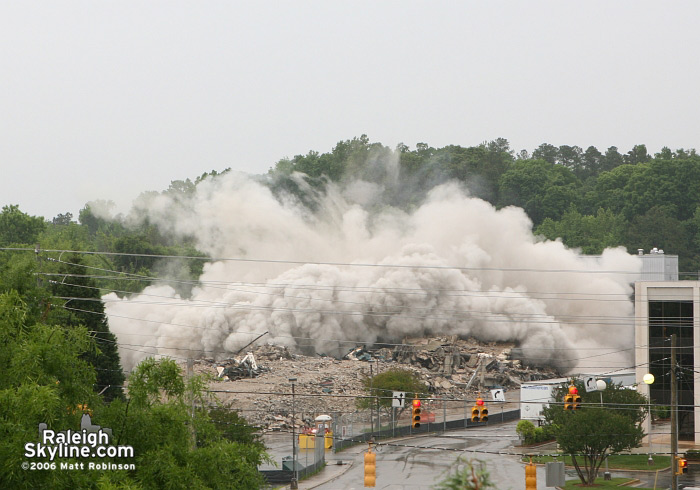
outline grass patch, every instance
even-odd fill
[[[633,481],[627,478],[616,478],[606,481],[601,477],[597,478],[594,486],[581,486],[580,480],[568,480],[563,488],[565,490],[570,490],[586,488],[633,488],[622,486],[626,483]],[[652,490],[651,488],[645,487],[633,487],[637,490]]]
[[[654,471],[667,468],[671,465],[671,456],[653,455],[654,465],[648,465],[648,455],[644,454],[621,454],[609,456],[608,461],[609,469],[628,470],[641,470]],[[569,466],[573,466],[570,456],[560,456],[556,458],[549,456],[539,456],[531,458],[533,462],[541,464],[553,461],[564,461],[565,465]],[[603,463],[600,468],[601,478],[605,463]],[[523,462],[528,462],[530,457],[523,457]],[[579,463],[582,463],[582,458],[578,458]]]

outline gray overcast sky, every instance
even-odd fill
[[[166,189],[171,180],[193,178],[208,170],[228,168],[262,174],[280,158],[315,150],[327,152],[339,141],[363,134],[386,145],[426,143],[436,147],[451,144],[470,146],[502,136],[510,141],[512,149],[531,151],[542,143],[595,146],[602,151],[615,144],[623,153],[642,142],[652,153],[662,148],[700,148],[700,44],[697,22],[700,17],[700,1],[485,1],[481,2],[353,1],[238,2],[234,1],[69,1],[44,2],[0,0],[0,204],[19,204],[22,211],[51,218],[61,212],[76,212],[90,199],[112,199],[123,211],[141,191]]]

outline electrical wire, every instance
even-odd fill
[[[366,268],[371,267],[405,269],[449,270],[470,271],[519,272],[546,273],[573,273],[641,275],[643,272],[633,272],[621,270],[559,269],[509,268],[485,267],[439,266],[419,265],[391,264],[354,263],[311,261],[305,261],[274,259],[244,258],[240,257],[210,257],[178,255],[131,253],[99,251],[88,251],[61,249],[43,249],[11,247],[0,247],[0,250],[52,253],[71,253],[75,254],[155,258],[164,259],[176,259],[199,260],[218,262],[235,262],[281,264],[296,265],[322,265]]]
[[[393,305],[388,307],[380,304],[353,302],[334,299],[290,296],[279,294],[242,291],[253,294],[261,294],[293,299],[357,305],[369,308],[394,308],[399,311],[389,311],[385,313],[374,313],[367,311],[333,311],[334,314],[349,315],[347,314],[374,316],[392,316],[399,315],[403,318],[445,318],[438,316],[420,317],[404,315],[403,310],[415,311],[425,310],[430,312],[449,313],[461,312],[469,315],[468,319],[485,319],[489,321],[517,321],[521,323],[531,323],[527,318],[533,318],[532,323],[552,323],[556,324],[565,323],[572,325],[594,324],[599,325],[618,325],[618,323],[601,321],[619,319],[624,321],[621,325],[626,325],[630,318],[625,317],[601,317],[578,315],[561,315],[556,318],[559,320],[540,320],[536,318],[551,318],[551,315],[540,313],[519,313],[513,312],[503,313],[473,310],[420,307],[408,305]],[[169,296],[146,293],[139,293],[137,297],[159,298],[167,301],[168,306],[222,307],[240,309],[240,304],[227,302],[192,299],[185,300]],[[150,303],[146,301],[130,300],[108,300],[103,298],[57,297],[62,299],[91,301],[114,302],[122,304],[146,304],[163,305],[163,303]],[[106,290],[96,286],[59,282],[51,280],[52,284],[95,290]],[[330,313],[328,310],[322,310],[287,308],[293,311]],[[264,306],[250,306],[246,308],[265,308],[277,311],[283,308],[275,306]],[[129,291],[110,289],[105,289],[114,293],[131,294]],[[585,318],[593,322],[574,322],[573,319]],[[501,320],[490,320],[489,315],[499,318]],[[462,315],[454,315],[448,318],[462,318]],[[181,303],[175,301],[186,301]]]

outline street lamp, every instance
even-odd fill
[[[598,379],[596,382],[596,387],[600,394],[600,403],[602,409],[603,407],[603,392],[607,386],[604,380]],[[604,480],[611,480],[611,475],[609,471],[608,464],[608,457],[606,454],[605,461],[605,465]]]
[[[292,449],[293,447],[292,462],[293,467],[292,480],[290,486],[290,490],[294,490],[298,489],[298,485],[296,459],[296,441],[295,424],[296,426],[295,417],[295,384],[298,378],[289,378],[292,388],[292,430],[293,442]]]
[[[643,381],[648,387],[648,406],[649,428],[649,449],[648,464],[653,466],[652,449],[652,424],[651,401],[651,384],[653,384],[655,380],[654,374],[648,373],[643,376]]]

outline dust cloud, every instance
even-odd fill
[[[151,195],[135,203],[135,216],[146,217],[164,232],[196,237],[197,248],[212,257],[189,297],[179,297],[176,285],[165,280],[148,287],[140,294],[122,298],[113,293],[103,296],[110,327],[118,338],[123,365],[128,369],[149,355],[227,358],[264,333],[257,342],[285,345],[298,352],[342,356],[358,344],[397,343],[408,337],[457,335],[487,341],[516,341],[527,363],[552,365],[563,371],[593,367],[617,368],[630,365],[633,341],[631,286],[642,264],[622,249],[607,249],[600,257],[583,257],[558,241],[546,241],[533,235],[531,222],[520,207],[497,209],[485,201],[472,197],[456,183],[442,183],[429,190],[420,203],[400,209],[382,204],[384,193],[398,191],[382,183],[357,180],[339,185],[314,186],[301,174],[289,176],[296,192],[275,191],[271,182],[241,174],[228,173],[200,182],[190,197],[174,199],[166,194]]]

